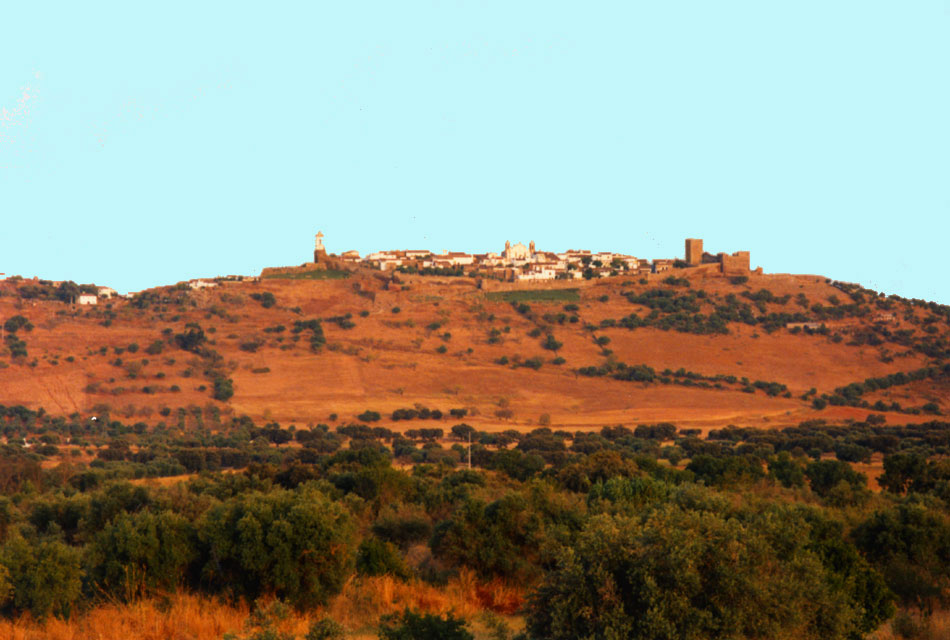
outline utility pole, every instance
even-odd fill
[[[471,431],[469,431],[468,436],[468,469],[471,470]]]

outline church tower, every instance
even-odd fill
[[[535,246],[535,242],[533,241],[534,240],[530,241],[529,246],[530,256],[534,257],[533,256],[536,252]]]

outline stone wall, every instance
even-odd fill
[[[607,280],[617,282],[616,278],[594,278],[590,280],[578,279],[508,282],[485,278],[481,280],[480,289],[484,291],[504,291],[533,290],[582,289],[596,286],[600,281],[605,285]]]
[[[691,275],[696,274],[703,274],[703,278],[710,275],[717,275],[721,274],[722,268],[721,263],[717,262],[715,263],[701,264],[695,267],[690,268],[687,273]]]
[[[285,274],[302,273],[317,270],[326,270],[326,264],[310,263],[305,263],[299,266],[279,267],[267,267],[262,270],[260,277],[266,277],[272,275]]]
[[[732,254],[733,255],[720,254],[721,258],[722,271],[723,275],[747,275],[751,272],[750,261],[750,251],[740,251]]]

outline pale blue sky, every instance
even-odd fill
[[[950,217],[950,0],[724,0],[644,2],[505,2],[162,2],[144,10],[129,2],[5,2],[0,13],[0,271],[137,289],[199,276],[258,272],[263,266],[300,263],[309,258],[314,232],[323,229],[329,250],[399,248],[499,250],[506,239],[535,242],[544,249],[587,248],[617,250],[648,258],[682,256],[685,236],[703,237],[711,251],[751,249],[753,262],[770,272],[818,273],[898,294],[950,303],[946,244]]]

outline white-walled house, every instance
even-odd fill
[[[460,252],[444,252],[440,259],[449,261],[451,265],[455,266],[472,265],[475,260],[473,255]]]

